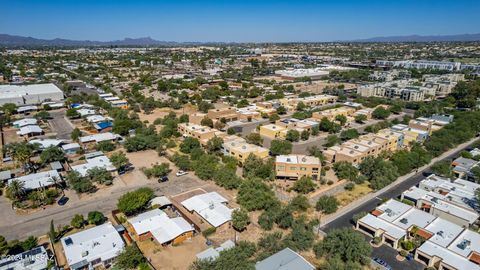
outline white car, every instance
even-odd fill
[[[178,177],[185,175],[186,175],[189,173],[181,170],[177,172],[176,175]]]

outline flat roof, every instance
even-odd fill
[[[228,200],[216,192],[211,192],[194,196],[188,199],[181,202],[181,203],[187,210],[196,212],[209,223],[213,226],[217,227],[231,220],[231,214],[233,210],[224,205]]]
[[[376,230],[380,229],[390,236],[396,239],[400,239],[406,235],[406,230],[397,226],[390,222],[383,219],[377,217],[371,214],[367,214],[367,215],[363,217],[358,221],[360,222],[371,227],[376,229]]]
[[[44,94],[59,93],[64,94],[57,86],[52,83],[48,83],[46,84],[42,84],[20,85],[0,85],[0,98],[20,97],[27,95]]]
[[[263,260],[256,263],[255,268],[257,270],[294,270],[292,269],[299,270],[312,270],[317,269],[300,255],[288,247],[278,252]]]
[[[104,224],[64,237],[61,240],[65,256],[69,265],[86,262],[90,262],[100,258],[103,261],[114,258],[123,250],[125,244],[117,231],[110,222]]]
[[[444,219],[439,217],[424,228],[433,234],[432,237],[428,240],[438,245],[443,247],[447,247],[450,243],[456,239],[464,229],[464,228],[456,224]]]
[[[120,137],[119,135],[110,132],[106,132],[104,133],[95,134],[81,137],[80,138],[80,142],[82,142],[82,143],[94,141],[98,143],[98,142],[105,141],[114,140]]]
[[[410,228],[412,226],[416,226],[420,228],[424,228],[432,222],[437,218],[433,215],[415,208],[411,208],[405,213],[397,218],[393,223],[394,224],[399,227],[406,229]]]
[[[412,206],[408,205],[393,199],[389,200],[383,204],[377,207],[377,209],[382,211],[384,213],[379,216],[378,217],[387,221],[392,222],[400,216],[402,215],[412,208],[414,208]]]
[[[56,170],[48,170],[50,171],[41,172],[10,179],[8,182],[9,184],[13,181],[17,181],[25,183],[24,184],[24,189],[27,190],[34,190],[39,188],[53,185],[56,182],[51,178],[55,177],[59,180],[61,179],[60,176]]]
[[[435,256],[441,258],[443,262],[457,269],[479,270],[480,266],[457,254],[445,248],[435,244],[431,241],[427,241],[422,245],[417,250],[428,255],[432,257]]]
[[[78,165],[71,166],[71,169],[78,172],[81,176],[85,176],[87,175],[89,170],[95,168],[95,167],[102,168],[103,168],[110,172],[116,170],[116,169],[112,164],[108,157],[104,156],[98,156],[92,158],[86,159],[86,163]]]
[[[280,156],[276,156],[276,162],[286,163],[295,164],[303,164],[320,165],[320,161],[319,158],[313,156],[301,155],[278,155]]]
[[[467,229],[466,228],[448,247],[448,249],[464,257],[468,257],[472,251],[479,253],[480,253],[480,234],[471,230]]]

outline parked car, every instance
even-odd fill
[[[159,178],[158,180],[159,184],[161,182],[167,182],[169,180],[167,176],[163,176]]]
[[[186,175],[189,173],[182,170],[179,170],[176,174],[177,177],[184,176],[182,175]]]
[[[58,205],[62,206],[66,204],[68,202],[69,198],[65,196],[63,196],[57,201]]]

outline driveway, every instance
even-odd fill
[[[66,118],[65,113],[65,109],[60,109],[62,110],[57,110],[49,112],[52,118],[52,119],[48,120],[49,125],[50,125],[53,132],[57,134],[57,138],[60,139],[67,140],[71,139],[70,135],[74,128],[73,124]]]

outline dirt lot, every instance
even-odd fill
[[[146,258],[150,260],[153,266],[157,269],[186,270],[196,259],[195,255],[208,248],[204,236],[198,235],[184,242],[177,246],[171,246],[163,247],[152,241],[137,242],[138,246],[144,253]]]
[[[142,122],[147,120],[151,125],[158,118],[162,118],[169,114],[169,112],[173,111],[177,114],[177,118],[183,114],[191,114],[197,111],[195,107],[190,105],[186,105],[184,109],[174,110],[168,108],[154,109],[152,113],[148,114],[143,113],[138,113],[139,117]]]

